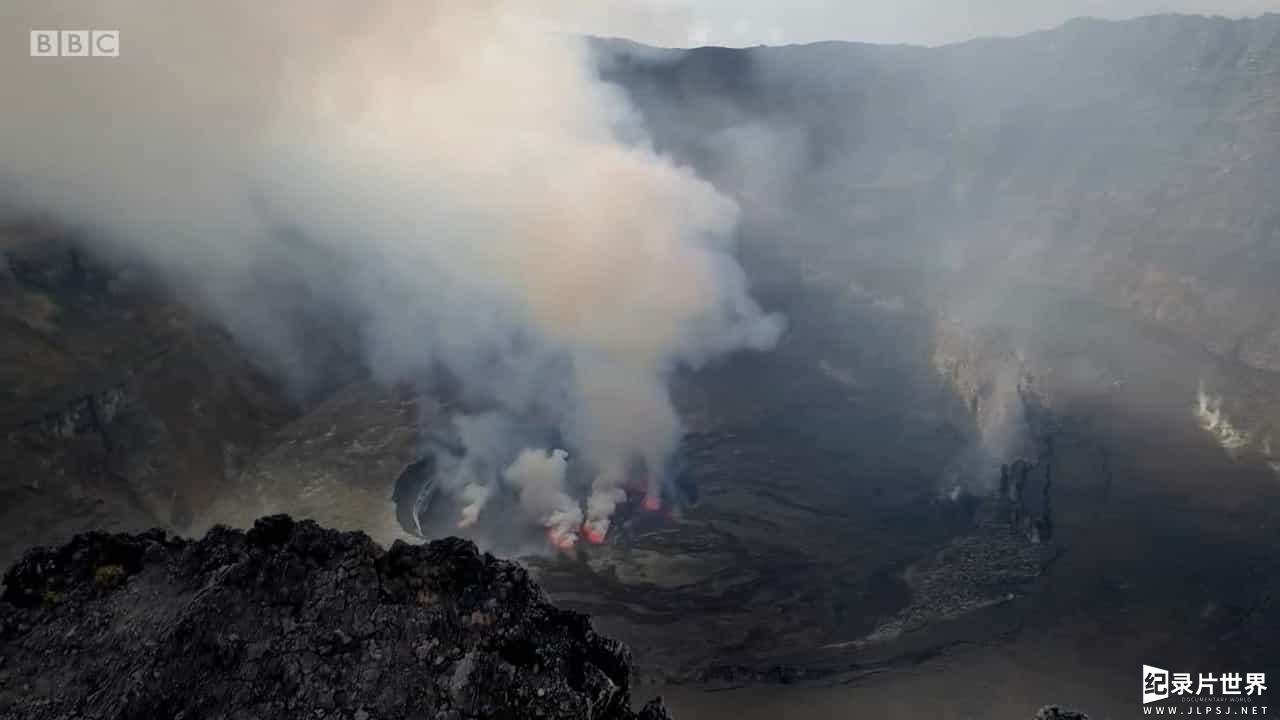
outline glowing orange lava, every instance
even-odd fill
[[[558,549],[564,551],[569,551],[575,548],[578,537],[572,534],[567,533],[555,528],[551,528],[548,532],[548,537],[552,545]]]
[[[582,530],[582,534],[585,539],[591,543],[596,545],[603,544],[606,538],[606,534],[593,526],[588,524],[584,524]]]
[[[661,510],[662,506],[661,498],[657,495],[653,494],[648,494],[643,501],[643,506],[646,511],[656,512]]]

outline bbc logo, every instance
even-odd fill
[[[118,30],[83,30],[67,31],[45,30],[31,30],[30,35],[30,57],[118,57],[120,52],[119,42],[120,34]]]

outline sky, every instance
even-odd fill
[[[787,44],[831,40],[937,45],[979,37],[1015,35],[1056,26],[1070,19],[1082,16],[1119,19],[1169,12],[1240,17],[1280,11],[1280,0],[559,0],[571,31],[622,37],[662,46]]]

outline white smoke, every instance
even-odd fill
[[[601,483],[599,488],[594,490],[587,503],[587,516],[584,531],[593,542],[601,542],[605,538],[609,531],[611,523],[611,515],[618,504],[625,499],[625,491],[609,483]]]
[[[1247,453],[1255,453],[1259,458],[1273,473],[1280,475],[1280,462],[1272,436],[1267,428],[1254,426],[1253,430],[1248,429],[1246,419],[1228,412],[1226,400],[1223,395],[1209,390],[1205,380],[1202,376],[1198,382],[1196,401],[1192,408],[1193,415],[1198,425],[1212,436],[1218,445],[1232,458],[1240,459]]]
[[[1193,413],[1199,425],[1213,436],[1221,448],[1233,455],[1252,444],[1253,438],[1251,434],[1235,425],[1227,416],[1223,409],[1224,402],[1222,397],[1208,391],[1202,377],[1198,385],[1197,395]]]
[[[578,539],[578,530],[584,520],[579,504],[564,492],[564,482],[567,469],[567,453],[562,450],[555,450],[549,453],[533,450],[523,450],[503,475],[518,490],[522,507],[546,526],[553,543],[563,549],[573,548]]]
[[[485,413],[480,415],[455,417],[454,425],[460,441],[467,453],[464,457],[455,459],[445,454],[437,474],[443,490],[461,501],[462,505],[459,527],[470,527],[476,523],[485,506],[495,493],[499,482],[498,472],[505,466],[504,459],[511,454],[510,428],[505,417],[498,413]]]
[[[94,229],[105,250],[148,264],[213,312],[245,342],[282,369],[306,365],[307,351],[293,313],[340,314],[358,328],[365,361],[382,381],[413,379],[437,367],[495,404],[495,415],[463,435],[471,451],[444,486],[465,505],[462,522],[473,522],[504,477],[517,483],[539,521],[564,527],[579,507],[542,506],[555,472],[534,473],[510,436],[488,437],[510,417],[536,416],[552,427],[597,476],[587,505],[589,521],[607,527],[628,462],[661,469],[680,432],[664,380],[671,368],[742,348],[769,349],[781,332],[781,320],[761,312],[730,252],[738,209],[709,184],[650,149],[635,115],[617,91],[598,81],[581,41],[547,29],[546,11],[564,3],[487,0],[213,2],[170,4],[98,0],[91,2],[5,3],[0,23],[11,28],[109,28],[121,30],[119,59],[11,58],[0,73],[0,186],[10,203]],[[565,459],[531,446],[553,466]]]

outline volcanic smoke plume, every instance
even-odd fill
[[[212,2],[171,4],[88,1],[4,3],[0,23],[11,28],[108,28],[121,30],[119,59],[9,57],[0,70],[0,205],[47,214],[99,237],[100,251],[150,266],[224,323],[275,368],[301,373],[308,361],[293,319],[299,310],[341,315],[357,327],[366,365],[384,382],[417,379],[439,367],[512,423],[485,418],[485,439],[446,490],[460,495],[472,521],[498,485],[516,483],[532,520],[554,526],[562,544],[573,545],[579,512],[590,532],[604,535],[631,463],[661,469],[680,432],[663,377],[673,368],[741,348],[767,349],[778,339],[781,319],[761,313],[730,253],[737,208],[709,184],[650,149],[638,119],[618,92],[597,80],[582,41],[554,32],[556,2],[484,0]],[[527,425],[530,418],[550,428],[594,479],[584,498],[563,487],[565,457],[524,432],[488,438],[492,428]]]

